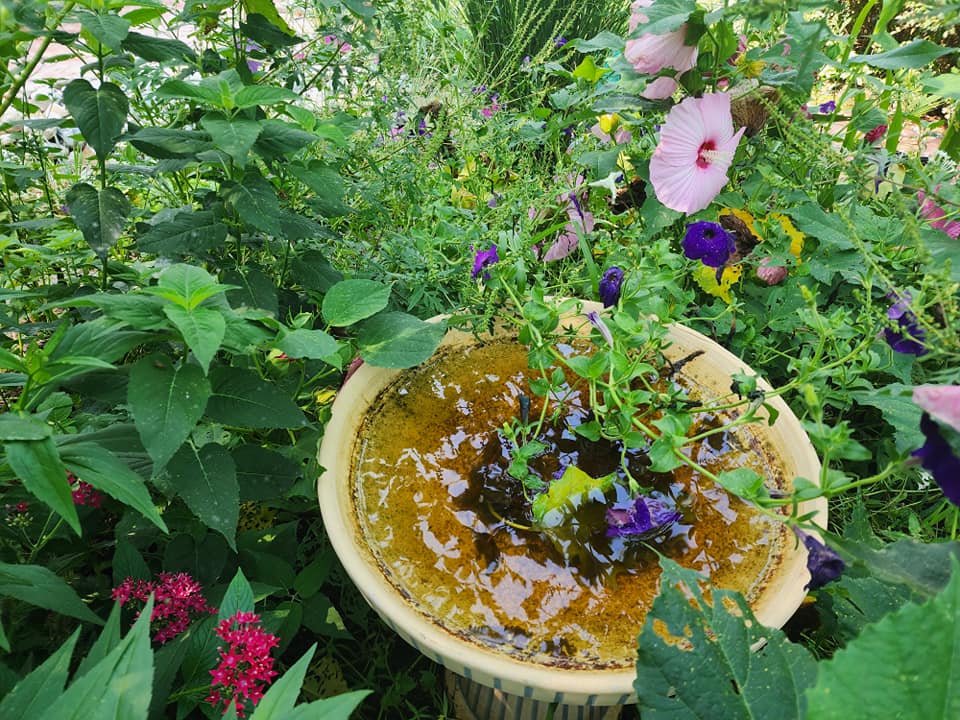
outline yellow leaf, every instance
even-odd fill
[[[732,303],[731,286],[741,278],[743,270],[742,265],[725,266],[719,284],[716,277],[717,269],[702,264],[693,272],[693,278],[704,292],[719,298],[728,303]]]

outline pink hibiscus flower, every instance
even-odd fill
[[[637,38],[627,40],[624,55],[639,73],[654,74],[665,68],[673,68],[682,73],[695,66],[698,50],[696,45],[690,46],[685,44],[687,25],[683,24],[679,29],[662,35],[644,34]],[[648,17],[641,12],[642,8],[653,6],[654,0],[635,0],[632,5],[629,27],[631,37],[638,26],[648,23]]]
[[[642,97],[653,100],[664,99],[671,97],[676,91],[679,86],[675,78],[664,76],[649,82],[641,93]]]
[[[920,213],[923,218],[931,221],[930,225],[945,232],[948,236],[954,239],[960,239],[960,221],[942,219],[946,216],[946,212],[922,191],[917,192],[918,199],[921,204]],[[939,186],[935,189],[939,191]]]
[[[688,97],[671,109],[666,118],[660,134],[660,141],[650,161],[649,171],[651,182],[658,200],[670,209],[690,214],[706,208],[728,181],[727,173],[745,127],[734,133],[729,94],[715,93],[698,98]]]

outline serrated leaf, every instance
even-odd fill
[[[72,588],[61,578],[45,567],[37,565],[14,564],[0,563],[0,596],[12,597],[27,603],[84,621],[102,625],[103,621],[91,611]]]
[[[550,481],[547,491],[537,496],[532,504],[533,516],[537,523],[543,523],[548,514],[552,519],[546,524],[553,526],[559,525],[565,516],[575,510],[583,500],[592,495],[601,497],[612,485],[617,475],[610,474],[596,479],[574,465],[567,465],[561,478]]]
[[[379,314],[365,321],[360,328],[357,339],[362,359],[374,366],[398,369],[412,367],[428,359],[439,345],[446,331],[445,322],[436,323],[426,322],[402,312],[388,312]]]
[[[124,40],[127,36],[131,24],[129,20],[118,15],[104,14],[97,14],[85,12],[79,14],[81,26],[102,45],[116,52],[120,51]]]
[[[241,569],[238,569],[228,586],[220,606],[218,616],[219,621],[227,620],[239,612],[250,613],[254,612],[254,595],[250,585]]]
[[[164,312],[180,333],[184,341],[193,353],[205,374],[221,345],[225,334],[226,322],[221,312],[210,308],[196,307],[190,310],[174,305],[164,306]]]
[[[84,138],[94,149],[98,157],[102,159],[109,155],[121,134],[129,108],[129,103],[125,94],[119,86],[109,82],[104,82],[95,90],[87,80],[75,79],[68,84],[63,93],[63,102],[74,119]]]
[[[241,183],[234,183],[225,187],[224,198],[242,220],[254,228],[272,235],[282,235],[282,227],[279,222],[280,208],[279,201],[272,185],[255,170],[248,170]]]
[[[44,712],[63,691],[68,678],[72,656],[81,628],[77,628],[63,645],[58,648],[52,655],[20,681],[16,685],[0,702],[0,717],[9,718],[38,718],[45,717]]]
[[[294,35],[293,31],[280,14],[273,1],[274,0],[242,0],[242,4],[247,14],[251,15],[255,14],[260,16],[266,21],[288,35]]]
[[[155,471],[159,471],[176,452],[194,429],[204,412],[211,390],[210,383],[199,366],[188,364],[176,365],[168,358],[160,354],[155,354],[138,361],[130,370],[130,381],[128,385],[128,404],[140,437],[154,463]]]
[[[227,450],[217,443],[208,443],[198,450],[189,444],[184,444],[167,465],[165,474],[170,483],[192,512],[209,527],[223,535],[232,549],[236,552],[236,531],[239,515],[239,493],[233,460]]]
[[[909,605],[864,628],[861,634],[820,665],[817,683],[807,694],[810,720],[842,720],[862,716],[866,708],[887,709],[879,712],[894,711],[898,720],[951,720],[960,716],[960,685],[957,681],[957,669],[960,657],[960,563],[955,556],[950,561],[952,578],[942,593],[922,605]]]
[[[325,321],[331,325],[341,327],[350,325],[372,316],[387,307],[391,290],[390,286],[374,281],[357,279],[359,280],[344,280],[331,287],[324,297],[321,310]]]
[[[222,247],[228,234],[228,228],[212,210],[177,213],[172,220],[158,223],[137,238],[137,245],[142,251],[165,256],[199,255]]]
[[[764,478],[751,468],[737,468],[737,469],[724,471],[717,476],[718,482],[725,490],[744,499],[749,500],[757,497],[764,484]]]
[[[152,157],[162,159],[195,158],[198,154],[213,149],[213,144],[209,135],[201,132],[178,129],[157,127],[144,127],[128,137],[129,141],[134,147]]]
[[[361,690],[342,694],[298,706],[285,716],[284,720],[313,720],[318,717],[327,720],[348,720],[364,698],[372,693],[368,690]]]
[[[140,33],[131,31],[126,36],[121,45],[122,49],[150,62],[162,62],[170,60],[175,60],[192,65],[197,63],[197,57],[193,49],[181,41],[174,38],[165,38],[145,35]]]
[[[109,451],[95,443],[74,443],[61,448],[61,456],[65,466],[79,478],[139,512],[166,533],[167,528],[156,507],[142,478]]]
[[[278,348],[291,358],[301,358],[322,359],[334,355],[338,349],[338,345],[335,339],[322,330],[297,329],[284,334],[277,343]]]
[[[911,539],[902,539],[878,549],[830,533],[825,539],[828,544],[843,553],[846,559],[852,559],[866,567],[872,577],[887,583],[906,586],[918,598],[930,597],[941,591],[949,581],[949,568],[954,559],[960,559],[960,541],[937,543],[921,543]]]
[[[256,429],[290,428],[301,427],[307,424],[306,418],[288,393],[249,370],[224,366],[214,368],[210,376],[213,391],[206,408],[206,415],[215,421],[233,427]]]
[[[301,467],[274,450],[249,444],[236,447],[230,450],[236,465],[241,501],[262,500],[282,497],[292,486],[301,473]]]
[[[703,579],[696,572],[681,567],[667,558],[660,558],[662,572],[659,591],[638,638],[637,676],[634,686],[638,699],[638,708],[644,719],[698,720],[702,718],[723,718],[727,720],[751,720],[755,718],[799,719],[804,717],[805,703],[802,692],[815,681],[816,663],[804,647],[790,643],[781,631],[766,628],[757,621],[747,603],[739,593],[711,588],[711,604],[706,601],[700,584]],[[764,643],[760,651],[751,649],[760,643]]]
[[[131,207],[126,197],[117,188],[109,187],[99,191],[87,183],[80,183],[70,188],[66,195],[67,206],[77,226],[81,231],[86,241],[99,258],[105,259],[112,247],[116,244],[124,230]]]
[[[922,411],[912,400],[912,387],[896,383],[892,383],[881,388],[865,391],[854,391],[849,394],[858,404],[871,406],[880,410],[882,419],[894,428],[894,442],[898,451],[905,452],[917,448],[923,444],[923,435],[919,428],[919,423]]]
[[[259,121],[241,117],[228,118],[219,112],[209,112],[200,119],[200,124],[210,135],[215,147],[225,152],[242,168],[245,164],[249,153],[261,132],[262,126]]]
[[[886,52],[870,55],[854,55],[849,58],[850,63],[864,63],[872,67],[890,70],[924,67],[938,58],[948,54],[957,52],[957,48],[945,48],[923,39],[917,39]]]
[[[269,119],[262,122],[262,131],[254,147],[256,153],[269,160],[277,160],[286,158],[318,140],[317,136],[305,131],[294,125],[277,119]]]
[[[61,460],[56,446],[50,437],[42,440],[24,441],[10,441],[3,444],[8,464],[28,491],[64,518],[77,535],[82,534],[66,473],[66,469]]]

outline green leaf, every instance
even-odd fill
[[[72,656],[81,628],[77,628],[60,648],[19,682],[0,702],[0,718],[46,718],[45,712],[55,699],[62,694],[68,678]]]
[[[246,85],[235,95],[234,100],[237,108],[241,109],[258,106],[267,106],[300,100],[300,96],[296,93],[283,87],[262,85]]]
[[[26,441],[11,441],[4,444],[7,461],[27,490],[64,518],[77,535],[82,534],[66,473],[66,469],[61,460],[56,446],[50,437],[42,440]]]
[[[282,235],[282,227],[279,222],[280,208],[279,201],[273,186],[254,169],[249,169],[240,183],[224,184],[224,198],[242,220],[254,228],[275,236]]]
[[[357,340],[363,360],[375,366],[389,368],[403,368],[412,367],[428,359],[439,345],[446,331],[445,322],[430,323],[401,312],[390,312],[379,314],[364,322],[359,331]]]
[[[370,18],[374,17],[377,11],[373,4],[370,0],[342,0],[343,5],[352,13],[362,18]]]
[[[695,0],[658,0],[653,5],[643,8],[642,12],[648,19],[647,23],[638,25],[632,36],[638,37],[645,34],[664,35],[679,29],[696,10]]]
[[[599,500],[611,486],[616,477],[615,473],[598,478],[594,478],[587,473],[573,465],[568,465],[560,478],[550,482],[548,490],[536,497],[532,505],[533,516],[536,522],[551,527],[556,527],[589,496],[594,496]]]
[[[323,299],[322,314],[327,323],[334,326],[348,326],[370,317],[385,308],[388,304],[391,288],[379,282],[368,280],[344,280],[331,287]]]
[[[194,256],[221,248],[226,240],[228,229],[215,212],[210,210],[190,212],[178,212],[172,220],[158,223],[137,238],[137,246],[144,252],[153,253],[167,257],[189,255]]]
[[[231,451],[237,470],[237,476],[241,500],[247,501],[256,500],[263,500],[282,497],[292,486],[301,473],[300,466],[273,450],[255,445],[248,444],[235,447]]]
[[[223,535],[232,549],[236,552],[236,530],[239,514],[239,493],[233,460],[227,450],[217,443],[208,443],[198,450],[188,443],[183,445],[166,466],[165,475],[178,494],[194,514],[209,527]]]
[[[253,146],[261,132],[262,126],[259,121],[240,117],[229,118],[218,112],[209,112],[201,118],[200,124],[210,135],[215,146],[226,153],[242,168],[245,164],[250,150]]]
[[[881,411],[881,419],[894,428],[894,442],[898,451],[905,452],[920,447],[924,441],[923,435],[919,428],[919,424],[922,411],[912,400],[912,387],[897,383],[892,383],[880,388],[872,389],[868,391],[852,391],[849,396],[859,404],[874,407]]]
[[[122,718],[146,718],[152,692],[153,670],[153,656],[150,646],[149,631],[154,601],[150,598],[133,628],[121,642],[83,676],[73,682],[68,689],[49,708],[44,716],[47,720],[118,720]]]
[[[303,42],[303,39],[295,35],[281,19],[282,27],[287,27],[286,31],[279,26],[271,22],[264,14],[256,12],[247,13],[246,22],[241,22],[239,26],[242,33],[247,37],[261,45],[269,51],[275,48],[283,48],[292,46]]]
[[[293,31],[280,14],[272,0],[242,0],[242,4],[247,15],[258,15],[287,35],[294,35]]]
[[[939,46],[927,40],[917,39],[887,52],[871,55],[854,55],[849,58],[850,63],[864,63],[872,67],[890,70],[924,67],[940,57],[957,52],[957,48],[947,48]]]
[[[0,596],[12,597],[36,606],[101,626],[104,622],[91,611],[72,588],[61,578],[45,567],[36,565],[12,564],[0,563]]]
[[[220,366],[211,371],[210,375],[213,391],[206,408],[206,415],[213,420],[229,426],[254,429],[295,428],[307,425],[306,417],[290,396],[275,385],[261,378],[255,373],[247,369]]]
[[[300,358],[321,359],[329,357],[335,354],[339,347],[335,339],[322,330],[297,329],[284,334],[277,343],[278,348],[291,358]]]
[[[160,159],[195,158],[198,154],[213,149],[213,144],[208,134],[200,132],[169,128],[153,127],[146,127],[127,137],[134,147],[152,157]]]
[[[258,704],[249,720],[285,720],[293,710],[299,695],[307,669],[316,649],[315,642],[269,689]],[[322,717],[327,718],[325,713]]]
[[[198,307],[188,310],[176,305],[167,305],[164,309],[165,314],[180,332],[184,341],[193,353],[205,373],[208,371],[210,364],[220,347],[224,338],[226,326],[226,322],[221,312],[210,308]]]
[[[218,283],[216,279],[205,270],[195,265],[181,263],[166,268],[158,277],[158,286],[145,288],[144,292],[164,297],[189,310],[193,309],[206,300],[234,288],[234,286]]]
[[[151,573],[149,568],[141,555],[133,544],[121,538],[116,541],[112,562],[113,583],[114,587],[120,585],[124,579],[130,577],[135,579],[147,581],[151,579]]]
[[[240,568],[229,584],[219,608],[218,620],[222,621],[230,618],[239,612],[250,613],[254,612],[254,596],[250,585]]]
[[[81,79],[75,79],[68,84],[63,93],[63,102],[86,140],[94,149],[98,157],[102,159],[109,155],[121,134],[129,108],[129,103],[125,94],[118,85],[108,82],[103,82],[97,90],[88,81]]]
[[[608,50],[623,51],[625,44],[623,37],[608,31],[601,31],[591,39],[587,40],[581,38],[575,39],[571,42],[573,48],[582,53],[587,53],[602,50]]]
[[[314,192],[317,196],[312,205],[317,212],[326,217],[332,217],[346,214],[350,209],[343,201],[345,191],[342,177],[335,169],[318,161],[311,161],[308,166],[294,165],[289,166],[290,172]]]
[[[209,104],[219,107],[224,107],[219,93],[213,85],[207,84],[196,85],[177,79],[166,81],[154,92],[157,97],[169,99],[185,99],[195,101],[202,104]]]
[[[941,593],[923,605],[911,604],[865,628],[860,635],[821,664],[816,685],[807,694],[810,720],[845,720],[852,717],[862,717],[866,708],[884,709],[880,714],[894,712],[898,720],[951,720],[960,716],[960,686],[957,682],[957,669],[960,652],[960,563],[955,556],[951,561],[952,578]]]
[[[52,436],[52,429],[44,422],[30,415],[19,415],[11,413],[0,414],[0,441],[21,440],[29,441],[36,440],[43,440]]]
[[[922,84],[925,91],[946,99],[960,100],[960,74],[954,73],[948,73],[921,79]]]
[[[748,500],[756,498],[764,486],[764,478],[751,468],[738,468],[733,470],[723,471],[718,476],[718,482],[724,489],[733,494]]]
[[[254,147],[255,151],[264,158],[271,160],[280,160],[308,146],[318,140],[317,136],[303,130],[292,124],[276,119],[268,119],[262,122],[262,131]]]
[[[2,623],[2,619],[0,619],[0,649],[2,649],[8,653],[11,651],[11,647],[9,641],[7,637]]]
[[[121,640],[120,620],[121,610],[120,604],[115,602],[112,606],[106,625],[102,629],[100,634],[78,667],[74,675],[74,680],[78,679],[90,670],[120,644]]]
[[[129,20],[118,15],[102,14],[95,14],[87,12],[79,13],[81,27],[102,45],[116,52],[121,50],[122,44],[128,33],[131,24]]]
[[[130,370],[130,381],[128,385],[128,404],[139,434],[154,463],[155,471],[159,471],[176,452],[194,429],[204,412],[211,390],[210,383],[199,366],[189,364],[175,365],[169,358],[160,354],[155,354],[138,361]]]
[[[596,83],[608,72],[610,72],[609,68],[597,67],[592,57],[588,56],[573,70],[573,76],[577,78],[582,78],[591,83]]]
[[[110,186],[99,191],[87,183],[80,183],[70,188],[66,195],[67,206],[77,226],[81,231],[86,241],[101,260],[106,258],[111,248],[116,244],[124,230],[131,207],[129,202],[122,192]]]
[[[196,53],[187,45],[181,41],[174,38],[164,38],[146,35],[135,32],[129,32],[122,43],[122,49],[150,62],[179,61],[185,64],[193,65],[197,63]]]
[[[315,250],[310,250],[295,258],[291,264],[290,272],[292,281],[306,289],[320,293],[325,293],[337,283],[343,280],[343,275],[327,261],[323,254]]]
[[[109,451],[95,443],[73,443],[61,448],[61,456],[65,465],[79,478],[136,510],[166,533],[167,528],[156,507],[142,478]]]
[[[364,698],[372,693],[368,690],[361,690],[342,694],[332,697],[318,700],[298,706],[285,716],[284,720],[315,720],[319,718],[326,720],[349,720],[360,703]]]
[[[684,463],[677,457],[675,449],[682,439],[673,437],[668,435],[661,435],[650,445],[649,456],[651,462],[650,469],[651,472],[670,472]]]
[[[929,251],[935,264],[942,267],[949,265],[951,279],[955,282],[960,282],[960,244],[944,232],[933,228],[922,235],[924,244]]]
[[[816,663],[803,646],[790,643],[780,631],[767,628],[758,622],[744,598],[739,593],[712,587],[710,604],[704,597],[700,583],[704,580],[694,571],[683,568],[667,558],[661,558],[662,575],[659,593],[639,635],[637,673],[634,686],[638,699],[638,708],[644,719],[694,720],[704,718],[723,718],[727,720],[751,720],[755,718],[799,719],[804,717],[804,690],[813,684],[816,674]],[[762,650],[752,649],[763,642]]]

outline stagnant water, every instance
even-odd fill
[[[606,502],[585,501],[570,525],[552,533],[519,529],[503,520],[526,525],[531,517],[519,483],[507,474],[508,457],[497,429],[517,414],[520,395],[530,396],[525,348],[515,343],[499,342],[436,355],[430,362],[406,372],[383,392],[364,423],[354,459],[356,511],[359,523],[386,577],[425,613],[454,634],[542,664],[565,666],[615,667],[633,664],[637,635],[657,590],[660,572],[656,552],[635,540],[606,537],[605,509],[609,503],[630,503],[619,484],[609,491]],[[661,503],[682,513],[682,519],[666,534],[647,543],[659,552],[710,577],[715,586],[738,590],[749,599],[756,596],[775,565],[784,536],[782,527],[685,467],[668,474],[650,474],[645,454],[637,450],[628,457],[631,472]],[[546,481],[568,463],[598,477],[617,470],[618,448],[584,441],[569,429],[589,417],[576,391],[564,422],[548,429],[539,439],[553,446],[530,465]],[[755,439],[742,428],[688,448],[699,463],[714,473],[746,465],[777,481],[777,472]],[[538,414],[540,400],[534,396],[531,416]]]

